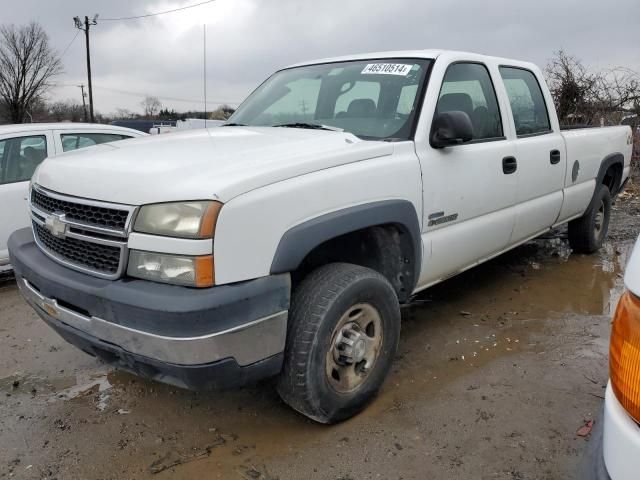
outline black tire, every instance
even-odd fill
[[[373,270],[355,265],[342,263],[333,263],[321,267],[309,274],[301,283],[293,294],[290,312],[283,370],[278,381],[278,391],[282,399],[295,410],[320,423],[331,424],[350,418],[359,412],[375,397],[387,374],[397,350],[400,331],[400,309],[396,293],[387,279]],[[359,306],[373,309],[381,338],[377,341],[376,356],[370,367],[355,375],[351,373],[351,378],[360,377],[353,382],[362,382],[354,391],[342,392],[336,389],[337,382],[334,369],[329,379],[330,356],[342,351],[335,346],[340,324],[349,318],[344,315],[362,315],[357,313]]]
[[[569,222],[568,229],[569,244],[575,252],[588,254],[596,252],[602,245],[607,236],[611,212],[611,198],[609,189],[604,185],[600,185],[596,193],[591,205],[582,217]]]

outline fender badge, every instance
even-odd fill
[[[438,218],[430,219],[427,226],[431,227],[432,226],[454,221],[458,218],[458,213],[457,213],[445,216],[439,216]],[[430,215],[429,218],[432,218],[432,215]]]

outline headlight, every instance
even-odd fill
[[[614,315],[610,341],[610,353],[609,357],[611,385],[618,400],[625,409],[636,421],[640,422],[640,298],[627,291],[621,296]]]
[[[130,276],[153,281],[178,285],[197,287],[209,287],[214,285],[214,267],[212,255],[198,256],[188,256],[174,255],[132,250],[130,252],[127,273]]]
[[[222,204],[215,201],[194,201],[190,202],[184,202],[157,204],[148,205],[141,207],[134,224],[134,231],[142,233],[194,239],[212,238],[214,233],[217,219]]]

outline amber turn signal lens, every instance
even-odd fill
[[[204,256],[195,257],[195,287],[210,287],[215,284],[214,269],[214,259],[212,255]]]
[[[205,212],[201,221],[199,233],[199,238],[212,238],[215,232],[215,228],[220,211],[222,207],[222,203],[214,201],[210,203]]]
[[[610,375],[612,388],[618,400],[625,409],[636,421],[640,422],[640,299],[629,292],[625,292],[620,299],[615,313],[612,330],[610,346]]]

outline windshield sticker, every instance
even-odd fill
[[[394,75],[405,76],[409,74],[412,69],[413,65],[403,64],[378,63],[374,64],[369,64],[363,69],[362,74]]]

